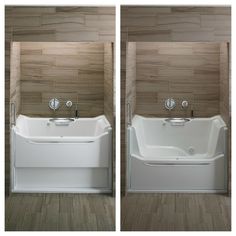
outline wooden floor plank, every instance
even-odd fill
[[[124,231],[223,231],[227,231],[231,230],[231,198],[223,194],[200,194],[178,193],[130,193],[121,199],[121,230]]]
[[[6,198],[5,205],[5,230],[8,231],[115,231],[115,199],[109,195],[91,194],[12,194]]]

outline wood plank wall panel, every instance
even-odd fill
[[[6,86],[9,86],[10,98],[6,100],[11,103],[15,103],[15,109],[16,115],[18,115],[20,111],[20,43],[16,42],[14,43],[9,43],[10,49],[11,47],[10,54],[10,64],[9,68],[10,72],[6,71],[6,74],[9,73],[10,79],[9,84],[11,84]],[[4,107],[8,108],[4,111],[9,113],[9,117],[5,118],[6,123],[5,124],[5,129],[10,128],[10,125],[14,118],[14,114],[9,108],[9,103],[8,105]],[[10,174],[10,165],[9,160],[5,159],[5,173],[8,177]],[[9,145],[7,141],[6,144],[6,148],[5,150],[6,154],[5,158],[10,155],[10,143]],[[6,182],[6,186],[8,189],[9,185],[9,179],[7,179]],[[6,132],[5,137],[10,137],[10,132]],[[6,96],[8,96],[8,92],[6,92]]]
[[[231,7],[207,7],[185,6],[180,7],[162,6],[121,6],[121,13],[121,74],[121,129],[122,127],[121,136],[122,141],[121,144],[121,154],[122,163],[125,163],[125,136],[126,128],[125,117],[128,115],[125,113],[126,79],[126,70],[125,66],[126,62],[126,43],[129,42],[204,42],[219,42],[224,41],[231,42]],[[122,176],[122,191],[125,192],[125,167],[123,164],[121,172]]]
[[[136,43],[128,43],[127,46],[126,51],[127,49],[126,56],[127,54],[126,63],[126,104],[129,103],[131,107],[131,115],[134,114],[136,105]],[[126,108],[127,110],[127,105]]]
[[[149,41],[161,41],[166,42],[170,41],[174,42],[179,41],[185,42],[192,41],[198,42],[199,41],[213,41],[217,42],[222,41],[229,41],[231,33],[231,11],[230,7],[155,7],[157,6],[143,7],[128,6],[126,7],[122,7],[122,27],[127,27],[128,33],[128,41],[132,42]]]
[[[112,164],[113,173],[112,177],[113,179],[112,183],[113,185],[113,189],[115,189],[115,115],[114,110],[115,112],[114,105],[115,96],[114,89],[114,78],[113,80],[114,72],[114,59],[113,54],[114,50],[113,48],[113,44],[109,43],[105,43],[104,46],[104,114],[107,118],[113,128],[112,132],[113,140],[113,166]],[[115,192],[113,192],[113,195],[115,195]]]
[[[231,190],[231,107],[230,109],[231,104],[231,100],[230,81],[229,79],[230,75],[230,67],[229,69],[230,63],[229,64],[230,58],[230,53],[229,44],[227,43],[221,43],[220,46],[220,113],[226,123],[228,127],[228,189]]]
[[[18,42],[16,42],[11,44],[11,48],[10,65],[10,103],[15,103],[16,115],[18,115],[20,111],[21,94],[20,93],[20,43]],[[10,113],[10,120],[13,120],[13,114]]]
[[[226,43],[221,43],[220,46],[220,112],[225,121],[229,126],[230,122],[230,98],[229,94],[230,94],[229,76],[229,45]]]
[[[10,8],[6,8],[5,11],[5,176],[6,176],[5,180],[5,184],[6,194],[9,190],[10,178],[9,179],[10,173],[10,144],[10,51],[12,35],[12,9]]]
[[[6,6],[5,9],[5,86],[5,144],[6,182],[6,193],[8,192],[9,182],[9,152],[10,148],[9,131],[9,121],[10,77],[10,44],[12,41],[25,42],[56,42],[54,41],[63,42],[76,42],[80,41],[89,42],[115,42],[115,7],[78,7],[74,6],[66,7],[57,6],[59,7],[19,6]],[[38,99],[38,97],[34,97],[34,99]]]
[[[121,192],[125,194],[126,178],[126,133],[127,123],[126,118],[127,120],[126,105],[126,52],[127,44],[124,40],[124,42],[121,41],[121,74],[120,83],[121,83],[120,87],[121,99],[120,103],[120,107],[121,115],[120,113],[121,125],[120,135],[121,141],[120,147],[121,151],[121,157],[120,161],[121,171]],[[125,33],[121,31],[121,38],[123,38]]]
[[[131,118],[135,112],[136,102],[136,43],[127,43],[125,48],[127,57],[126,56],[125,65],[122,66],[127,69],[126,70],[126,77],[125,84],[126,89],[125,91],[126,95],[124,101],[125,105],[121,105],[124,106],[124,112],[128,115],[123,117],[122,118],[122,122],[126,123],[126,125],[129,121],[128,112],[128,107],[127,105],[129,102],[131,111]],[[126,146],[126,144],[125,140],[127,139],[126,132],[120,134],[124,135],[124,139],[120,141],[123,143],[121,144]],[[126,168],[122,168],[122,172],[121,177],[125,176],[126,170]],[[121,159],[121,166],[125,166],[124,159]],[[121,154],[124,155],[124,153]]]
[[[105,43],[104,46],[104,113],[111,124],[114,123],[114,117],[113,98],[114,94],[113,83],[113,63],[114,65],[113,56],[113,44],[109,43]]]
[[[46,117],[51,116],[75,116],[75,105],[78,104],[79,116],[84,117],[93,117],[104,113],[104,43],[77,43],[73,42],[61,43],[39,42],[41,43],[31,42],[23,42],[21,45],[21,92],[22,96],[21,103],[21,113],[26,115],[35,116],[42,116]],[[49,100],[55,97],[61,101],[61,107],[55,112],[48,107]],[[71,108],[67,108],[64,103],[69,99],[75,104]]]
[[[90,41],[115,41],[115,7],[13,7],[13,25],[14,29],[13,36],[14,41]]]
[[[141,115],[148,116],[169,117],[167,116],[187,117],[191,116],[192,109],[195,117],[210,117],[219,114],[219,105],[220,99],[219,88],[220,84],[219,80],[220,70],[220,43],[185,43],[181,42],[175,43],[152,42],[150,43],[138,42],[136,45],[136,68],[137,72],[136,79],[136,113]],[[176,107],[171,111],[165,110],[164,103],[169,96],[176,100]],[[189,107],[183,110],[180,103],[186,99],[189,103]],[[126,76],[129,81],[130,79]]]

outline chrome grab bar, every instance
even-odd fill
[[[16,124],[16,107],[14,102],[12,102],[11,105],[11,126],[15,126]]]
[[[55,125],[60,126],[68,126],[70,123],[75,121],[75,119],[73,118],[51,118],[50,117],[49,122],[53,122]]]
[[[128,118],[127,125],[130,126],[132,125],[132,115],[131,106],[129,102],[127,104],[127,112]]]
[[[191,166],[195,165],[193,166],[202,165],[208,165],[211,163],[207,162],[191,163],[190,162],[186,163],[187,162],[173,163],[168,162],[158,163],[154,163],[144,162],[145,165],[150,166],[167,166],[165,165],[172,166]]]
[[[190,119],[188,118],[169,118],[165,119],[165,122],[167,122],[171,124],[173,126],[181,126],[185,125],[185,123],[190,121]]]
[[[80,144],[91,143],[95,142],[93,140],[89,141],[63,141],[65,140],[59,141],[41,141],[29,140],[27,141],[31,144],[42,145],[42,144],[47,145],[54,144],[58,144],[62,145],[62,144],[66,145],[67,144]]]

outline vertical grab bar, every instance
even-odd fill
[[[131,106],[129,102],[128,101],[127,106],[128,120],[127,124],[129,125],[127,126],[131,126],[132,124],[132,115]]]
[[[11,126],[15,126],[16,124],[16,107],[14,102],[12,102],[11,105]]]

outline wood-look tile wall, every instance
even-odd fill
[[[137,72],[136,63],[136,43],[128,43],[127,45],[127,49],[126,56],[127,54],[126,63],[126,104],[130,103],[128,104],[130,104],[131,113],[132,115],[135,111],[136,103],[136,70]],[[130,112],[128,111],[127,110],[127,105],[126,106],[126,112]]]
[[[94,41],[94,42],[101,41],[115,41],[115,7],[12,7],[12,21],[13,31],[12,40],[15,41],[54,41],[62,42]]]
[[[220,106],[219,104],[220,113],[226,123],[226,124],[228,128],[228,189],[230,193],[231,191],[231,110],[230,108],[231,104],[231,99],[230,82],[229,77],[230,79],[230,52],[229,43],[221,43],[220,46]]]
[[[125,53],[126,57],[125,60],[122,60],[122,68],[125,67],[126,69],[126,80],[120,83],[125,83],[125,92],[126,94],[123,100],[121,97],[121,147],[126,146],[126,142],[127,138],[126,133],[126,126],[123,124],[128,124],[135,111],[136,103],[136,43],[127,43],[126,47],[122,47],[124,48],[122,50],[126,49]],[[122,168],[125,166],[124,160],[125,159],[121,158],[121,176],[125,176],[126,174],[126,168]],[[125,152],[126,148],[121,148],[121,157],[126,155]],[[121,84],[121,88],[123,88],[124,84]],[[124,51],[123,50],[122,55],[124,55]],[[124,114],[128,114],[126,115],[124,117]]]
[[[10,76],[10,81],[6,85],[6,89],[8,89],[5,94],[6,94],[5,101],[11,104],[14,103],[16,115],[18,115],[20,111],[20,98],[21,100],[20,91],[20,43],[18,42],[14,42],[16,43],[11,43],[9,46],[11,49],[9,57],[10,60],[9,65],[6,65],[6,72],[5,74]],[[10,115],[10,112],[9,107],[10,109],[10,104],[5,111],[5,115],[6,114],[8,115],[5,119],[5,137],[10,137],[10,131],[9,129],[10,125],[14,120],[14,116],[13,109]],[[10,147],[8,139],[6,143],[5,141],[5,172],[6,176],[10,176],[9,162],[8,158],[10,155]],[[8,187],[8,183],[6,183],[7,188]]]
[[[228,78],[229,78],[229,44],[225,43],[221,43],[220,46],[220,113],[225,121],[227,125],[230,125],[230,82]]]
[[[191,117],[191,109],[194,113],[194,117],[209,117],[219,114],[220,88],[219,90],[220,60],[220,43],[190,43],[176,42],[166,43],[160,42],[156,43],[152,42],[150,43],[138,42],[136,45],[136,89],[136,113],[141,115],[148,116],[169,117],[167,116],[187,117]],[[172,111],[168,111],[164,106],[165,100],[170,97],[176,99],[176,106]],[[182,109],[181,104],[182,100],[186,100],[190,103],[187,109]]]
[[[46,117],[53,116],[75,116],[75,105],[78,104],[79,116],[84,117],[93,117],[104,113],[104,43],[77,43],[73,42],[67,43],[51,42],[23,42],[21,45],[21,113],[26,115],[35,116],[42,116]],[[55,112],[48,107],[48,101],[54,97],[59,99],[61,105],[59,109]],[[69,99],[75,104],[71,108],[67,108],[64,103]]]
[[[122,30],[127,32],[127,37],[123,39],[130,42],[139,42],[141,41],[146,42],[150,41],[167,42],[169,41],[174,42],[197,42],[201,41],[206,42],[210,42],[229,41],[231,34],[231,7],[193,7],[189,6],[183,7],[166,7],[150,6],[146,7],[142,6],[123,6],[121,10],[122,18]]]
[[[6,8],[5,11],[5,185],[6,193],[8,193],[10,180],[10,51],[11,47],[12,31],[12,25],[11,8]]]
[[[104,46],[104,113],[111,124],[115,123],[114,122],[114,114],[113,116],[114,110],[113,106],[114,104],[114,95],[113,76],[114,72],[113,67],[114,63],[113,56],[113,44],[109,43],[105,43]]]
[[[115,116],[114,111],[115,113],[114,104],[115,97],[114,86],[114,82],[113,78],[114,74],[114,54],[113,56],[114,51],[113,44],[109,43],[105,43],[104,46],[104,114],[107,118],[113,128],[112,132],[113,138],[113,149],[112,147],[113,153],[113,166],[112,164],[113,173],[112,177],[113,179],[112,183],[113,185],[113,189],[115,189],[115,139]],[[113,190],[113,195],[115,195],[115,193]]]
[[[18,115],[20,111],[20,103],[21,99],[20,88],[20,43],[18,42],[16,42],[11,44],[10,66],[10,102],[15,104],[16,115]],[[13,121],[13,114],[11,114],[10,120]]]
[[[73,6],[67,7],[56,6],[50,7],[28,6],[6,6],[5,9],[5,115],[5,150],[6,192],[8,192],[9,184],[9,152],[10,148],[9,131],[9,127],[10,89],[10,48],[11,42],[58,42],[115,42],[115,7],[78,7]]]
[[[122,191],[125,192],[125,163],[126,165],[125,134],[127,125],[125,121],[127,116],[125,112],[126,80],[126,42],[227,42],[231,41],[231,7],[205,7],[187,6],[183,7],[157,6],[121,6],[121,55],[122,59],[121,66],[121,100],[122,104],[121,111],[121,126],[122,130],[121,134],[122,144],[121,148],[122,180]]]

